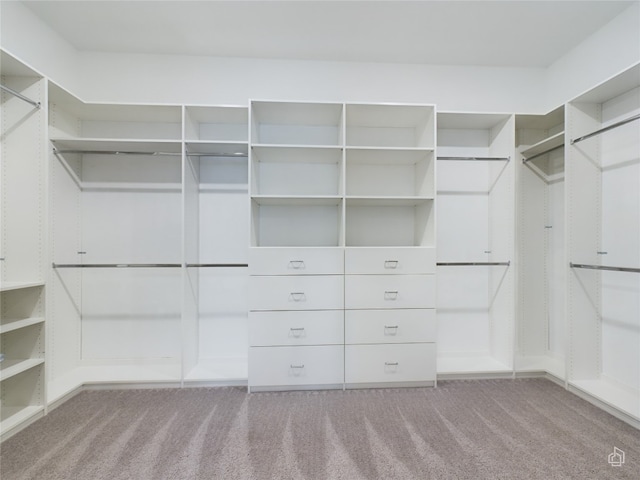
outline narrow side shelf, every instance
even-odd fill
[[[8,432],[23,423],[32,418],[36,415],[44,412],[44,406],[40,405],[28,405],[19,407],[5,406],[2,407],[2,419],[0,422],[0,434]]]
[[[4,292],[7,291],[23,289],[44,286],[44,282],[40,281],[26,281],[22,282],[2,282],[0,285],[0,291]]]
[[[7,359],[5,358],[1,364],[0,375],[0,381],[3,381],[44,363],[44,358],[22,359]]]
[[[12,319],[3,320],[0,326],[0,334],[2,334],[40,323],[44,323],[45,319],[44,317],[32,317],[34,318]]]
[[[564,130],[543,140],[525,149],[521,152],[525,159],[527,161],[550,152],[551,151],[564,146],[565,140]]]

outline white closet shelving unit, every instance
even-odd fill
[[[445,379],[447,375],[512,375],[513,369],[514,317],[514,202],[514,117],[506,114],[453,113],[438,112],[437,179],[438,217],[437,233],[438,255],[438,375]]]
[[[345,195],[345,383],[348,388],[391,385],[434,385],[436,380],[435,256],[435,108],[431,105],[412,105],[346,104]]]
[[[215,107],[185,106],[184,111],[185,158],[183,178],[185,235],[184,242],[186,267],[183,312],[184,343],[183,348],[183,380],[188,383],[225,382],[246,382],[247,371],[248,233],[248,107],[221,106]]]
[[[342,388],[344,380],[344,265],[343,250],[344,240],[343,161],[344,109],[342,104],[253,101],[250,108],[250,194],[251,200],[249,330],[249,370],[248,381],[250,389],[313,388]]]
[[[52,402],[84,383],[181,382],[182,240],[182,120],[180,107],[102,104],[86,104],[54,85],[50,85],[49,122],[51,146],[51,242],[53,266],[48,286],[53,324],[49,341],[50,375],[49,392]]]
[[[0,437],[4,439],[19,427],[42,416],[45,412],[47,400],[45,370],[45,336],[46,324],[44,283],[46,254],[46,152],[46,118],[42,105],[46,104],[47,91],[45,78],[4,52],[0,56],[1,185],[0,222],[2,226],[0,249]]]
[[[527,374],[545,372],[564,382],[566,376],[566,348],[565,293],[567,262],[565,251],[565,193],[564,152],[565,138],[564,105],[545,115],[516,115],[516,143],[519,161],[516,169],[518,189],[518,311],[516,355],[516,373]]]
[[[569,324],[569,346],[568,381],[570,390],[588,397],[636,426],[640,426],[640,138],[640,66],[635,66],[578,97],[567,105],[567,137],[570,141],[566,158],[567,188],[568,259],[570,266],[567,276],[567,317]]]

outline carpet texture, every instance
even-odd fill
[[[436,388],[266,393],[246,394],[246,389],[237,387],[103,391],[85,391],[3,443],[0,448],[0,476],[1,480],[46,479],[84,480],[247,479],[439,479],[542,479],[640,479],[640,432],[548,381],[541,379],[444,381]],[[615,446],[625,452],[625,463],[617,468],[606,461]]]

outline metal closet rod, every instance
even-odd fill
[[[636,114],[636,115],[608,126],[595,131],[572,140],[571,141],[571,145],[582,141],[610,130],[621,126],[636,120],[640,119],[640,114]]]
[[[120,264],[59,264],[53,263],[52,267],[57,269],[60,268],[178,268],[182,267],[182,264],[172,264],[174,263],[166,264],[128,264],[124,263]]]
[[[607,266],[600,265],[580,264],[570,263],[570,267],[573,268],[590,269],[597,270],[616,271],[623,272],[640,273],[640,268],[621,267]]]
[[[564,148],[564,144],[563,144],[548,149],[536,154],[529,157],[523,159],[523,163],[525,163],[529,161],[539,157],[547,154],[555,150],[562,148]]]
[[[510,266],[510,261],[506,262],[439,262],[435,264],[438,266]]]
[[[10,88],[4,85],[0,84],[0,89],[7,92],[28,103],[32,105],[37,108],[41,108],[41,103],[33,100]]]
[[[223,153],[219,152],[213,153],[192,153],[186,152],[186,156],[197,157],[231,157],[244,158],[248,157],[248,154],[243,152],[239,152]]]
[[[436,160],[455,161],[510,161],[510,157],[479,157],[471,156],[473,157],[457,156],[438,156]]]
[[[212,268],[225,268],[232,267],[230,268],[248,267],[248,264],[234,263],[209,263],[211,264],[203,263],[187,263],[185,267]]]

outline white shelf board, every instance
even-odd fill
[[[573,380],[569,382],[570,385],[584,392],[610,406],[622,411],[640,421],[640,391],[629,388],[625,388],[605,379],[595,379],[593,380]]]
[[[486,130],[494,127],[500,123],[510,119],[510,114],[505,114],[453,112],[437,112],[437,123],[438,129],[463,129]]]
[[[213,141],[199,140],[190,140],[186,142],[186,149],[188,153],[207,154],[211,154],[217,156],[226,155],[230,158],[236,158],[245,159],[244,155],[248,155],[248,142]]]
[[[346,149],[346,158],[348,164],[370,165],[413,165],[426,158],[433,153],[433,148],[390,148],[350,147]]]
[[[182,152],[182,144],[180,140],[139,139],[118,139],[96,138],[52,138],[51,141],[58,150],[77,150],[103,152],[117,151],[128,152],[160,152],[175,153],[176,157],[180,157]]]
[[[186,112],[193,121],[204,124],[217,124],[240,125],[246,125],[248,122],[248,106],[192,106],[186,105]]]
[[[334,146],[300,146],[267,145],[261,144],[252,146],[253,155],[252,158],[255,163],[317,163],[336,164],[341,161],[342,153],[342,148]]]
[[[280,149],[284,150],[289,149],[295,149],[316,150],[342,150],[343,146],[336,144],[337,145],[317,144],[294,144],[272,143],[252,143],[251,146],[252,149],[262,149],[267,150],[276,149]]]
[[[351,206],[366,207],[386,206],[393,207],[411,207],[425,204],[434,200],[433,197],[417,196],[404,196],[400,197],[392,196],[385,197],[373,196],[347,196],[346,199],[347,203],[347,207]]]
[[[17,281],[15,282],[0,282],[0,291],[4,292],[7,291],[23,289],[36,287],[40,287],[44,286],[44,282],[40,281]]]
[[[639,64],[617,75],[610,79],[606,80],[601,84],[572,100],[571,103],[577,102],[580,103],[584,102],[591,103],[601,103],[620,95],[634,88],[640,86],[640,64]]]
[[[519,373],[534,372],[544,371],[560,379],[565,379],[566,373],[565,360],[542,355],[540,356],[524,356],[516,358],[516,370]]]
[[[288,102],[256,101],[251,102],[253,115],[258,122],[264,124],[287,125],[339,126],[341,122],[343,105],[338,103]]]
[[[347,129],[350,127],[369,127],[410,128],[415,127],[427,121],[434,113],[434,107],[431,105],[413,105],[391,104],[346,104],[346,119]]]
[[[5,319],[0,326],[0,335],[5,333],[41,323],[45,321],[45,317],[30,317],[32,318],[16,319]]]
[[[0,364],[0,381],[3,381],[44,363],[44,359],[40,358],[28,359],[5,359]]]
[[[471,356],[467,357],[459,356],[448,356],[438,356],[437,361],[437,374],[470,374],[493,373],[509,373],[514,370],[491,356]]]
[[[546,151],[562,146],[565,142],[564,130],[543,140],[533,145],[526,148],[521,151],[522,155],[526,158],[528,158]]]
[[[20,425],[34,416],[44,412],[44,406],[40,405],[28,405],[26,406],[15,407],[9,406],[2,406],[2,420],[0,423],[0,434],[3,434]]]
[[[254,202],[259,205],[270,206],[338,206],[343,198],[340,196],[287,196],[255,195],[251,197]]]
[[[185,381],[189,382],[206,381],[214,381],[218,382],[235,381],[246,382],[248,377],[248,360],[245,358],[222,358],[218,359],[200,359],[199,363],[185,376]]]
[[[153,182],[146,183],[138,182],[89,182],[83,181],[81,185],[82,190],[99,190],[116,191],[120,190],[133,191],[141,191],[145,190],[154,191],[176,191],[180,192],[182,189],[182,183],[170,182],[163,183]]]

